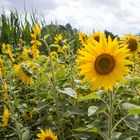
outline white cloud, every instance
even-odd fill
[[[26,9],[31,12],[32,8],[37,10],[38,16],[41,12],[42,13],[46,19],[47,23],[51,21],[57,21],[58,24],[65,24],[69,22],[73,26],[81,30],[82,31],[89,32],[87,33],[92,32],[93,28],[96,31],[104,31],[105,29],[110,31],[116,34],[120,34],[132,32],[133,33],[139,33],[140,29],[139,22],[140,24],[140,7],[139,0],[73,0],[69,1],[63,0],[31,0],[0,0],[1,1],[2,1],[0,4],[1,8],[2,6],[7,10],[16,9],[21,13],[22,13],[24,9],[24,4],[26,8]]]

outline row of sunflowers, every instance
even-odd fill
[[[110,36],[106,37],[104,33],[98,32],[87,35],[83,33],[79,33],[79,40],[81,44],[77,53],[74,52],[73,39],[72,41],[60,34],[56,34],[54,40],[50,45],[48,42],[49,34],[41,35],[41,28],[38,23],[32,27],[31,38],[31,42],[29,43],[20,38],[17,45],[3,43],[1,47],[0,66],[1,102],[0,111],[1,115],[0,130],[0,139],[5,140],[32,140],[36,139],[41,140],[105,140],[115,140],[140,139],[139,129],[140,131],[140,103],[139,90],[140,84],[139,71],[140,61],[139,57],[140,45],[140,38],[132,34],[127,34],[121,38],[117,38],[112,39]]]

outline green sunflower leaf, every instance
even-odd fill
[[[134,109],[129,109],[128,112],[130,114],[140,114],[140,108],[132,108]]]
[[[88,116],[90,116],[94,114],[95,112],[96,114],[96,111],[100,108],[96,106],[90,106],[88,109]]]
[[[91,128],[86,128],[80,127],[76,129],[73,129],[78,132],[94,132],[94,133],[98,131],[99,130],[95,127]]]
[[[77,93],[71,88],[64,88],[64,90],[58,90],[59,92],[64,93],[70,96],[71,97],[75,98],[76,100],[77,96]]]
[[[93,99],[100,99],[101,97],[96,93],[92,93],[90,94],[89,94],[85,96],[79,96],[77,100],[79,102],[80,102]]]

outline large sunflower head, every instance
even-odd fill
[[[78,58],[77,58],[76,62],[78,63],[78,67],[79,75],[85,76],[84,77],[83,82],[89,82],[93,90],[100,89],[103,87],[105,91],[110,90],[112,90],[114,86],[115,88],[116,82],[117,81],[125,81],[124,74],[125,74],[130,71],[126,65],[130,64],[130,61],[125,59],[129,56],[127,46],[122,48],[119,47],[118,44],[117,38],[116,37],[113,41],[110,36],[109,38],[108,36],[108,42],[103,34],[102,36],[101,34],[99,42],[95,41],[94,40],[94,44],[89,42],[85,47],[79,50]]]
[[[57,137],[50,129],[45,131],[41,130],[41,133],[38,133],[37,136],[39,139],[36,140],[57,140]]]
[[[138,36],[135,36],[131,34],[125,34],[123,38],[121,38],[120,43],[123,45],[127,45],[127,49],[128,48],[130,53],[132,54],[136,54],[140,51],[140,47],[139,42],[140,40]]]

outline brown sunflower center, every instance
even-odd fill
[[[114,57],[108,54],[105,53],[100,55],[96,58],[94,65],[96,72],[102,75],[108,74],[114,69],[115,65],[115,61]]]
[[[129,39],[128,42],[128,50],[129,48],[131,52],[132,52],[136,51],[137,47],[137,41],[134,39]]]
[[[47,138],[46,136],[44,140],[53,140],[53,138],[49,136],[47,136]]]
[[[99,36],[95,36],[94,38],[98,43],[99,41]]]

